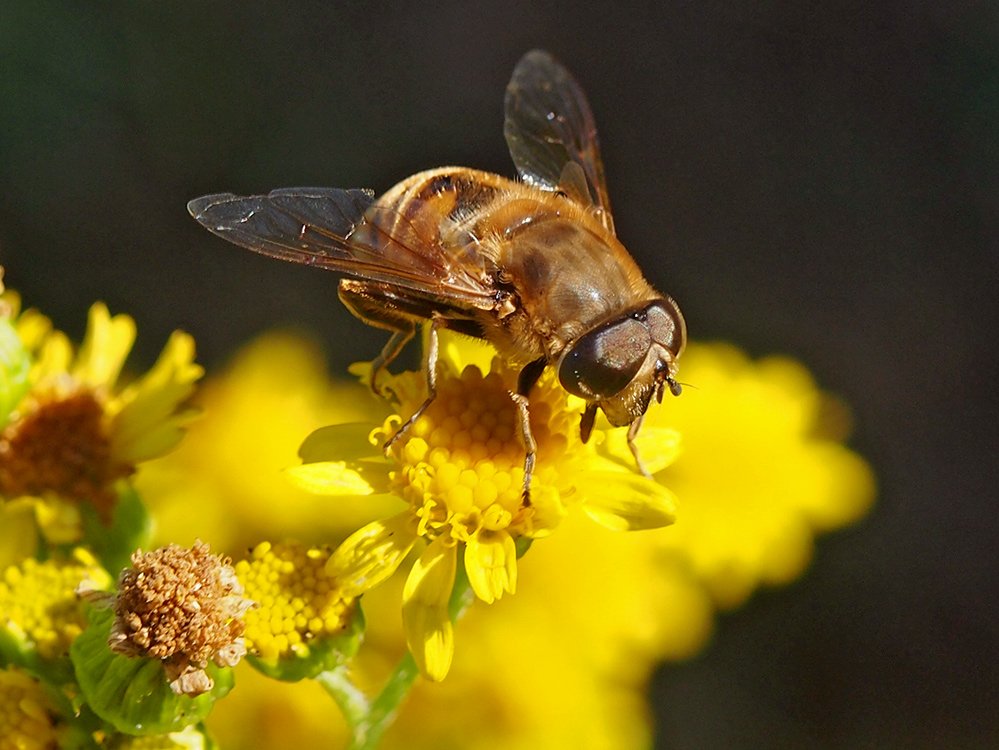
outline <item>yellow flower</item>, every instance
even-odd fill
[[[682,502],[682,520],[662,543],[669,554],[680,556],[721,605],[729,609],[742,603],[757,586],[785,584],[800,575],[811,557],[814,535],[852,523],[866,513],[874,498],[874,478],[866,463],[841,443],[848,431],[849,419],[843,406],[819,391],[806,369],[790,358],[772,357],[755,362],[730,344],[692,345],[684,354],[684,380],[693,385],[666,407],[649,414],[648,423],[674,426],[684,435],[681,457],[656,477],[675,489]]]
[[[345,632],[354,612],[353,601],[342,596],[335,580],[326,573],[325,567],[330,551],[292,543],[274,545],[263,541],[252,550],[249,559],[238,561],[235,566],[236,575],[245,587],[246,595],[258,605],[245,614],[247,651],[267,663],[276,664],[280,660],[295,657],[306,659],[310,656],[311,645]]]
[[[58,735],[54,718],[55,709],[39,682],[28,675],[14,668],[0,669],[0,750],[44,750],[57,747]]]
[[[166,453],[180,440],[183,427],[194,414],[183,407],[203,369],[193,363],[194,345],[190,336],[175,331],[152,369],[128,386],[119,386],[119,376],[135,337],[135,322],[126,315],[111,316],[103,303],[92,306],[83,343],[76,355],[65,334],[52,330],[47,320],[33,311],[19,312],[19,303],[8,293],[4,300],[9,312],[16,314],[15,327],[34,359],[30,377],[30,388],[0,435],[0,497],[10,500],[26,497],[39,499],[40,518],[52,542],[72,541],[78,533],[79,513],[71,503],[89,502],[105,520],[109,518],[116,498],[115,482],[132,474],[137,463]]]
[[[63,561],[52,559],[42,562],[30,558],[4,570],[0,582],[0,628],[13,635],[23,648],[35,650],[43,659],[51,659],[65,654],[72,642],[86,626],[86,619],[75,591],[81,586],[98,590],[108,589],[111,582],[108,574],[87,551],[77,548],[70,559]]]
[[[483,342],[447,336],[438,367],[437,396],[417,421],[392,444],[387,462],[376,447],[395,434],[403,417],[415,412],[425,399],[420,372],[384,377],[385,388],[395,395],[397,410],[373,434],[368,451],[359,450],[357,425],[337,425],[315,432],[302,447],[303,465],[289,473],[305,488],[332,495],[391,493],[407,502],[404,512],[366,525],[343,542],[330,559],[328,568],[348,594],[358,596],[390,578],[420,538],[428,542],[409,573],[402,595],[402,612],[408,646],[423,674],[434,681],[446,677],[453,655],[453,629],[448,610],[461,548],[469,584],[477,597],[490,604],[517,586],[517,540],[544,537],[553,532],[573,505],[579,505],[594,519],[613,529],[650,529],[672,523],[674,510],[673,494],[628,466],[598,454],[595,445],[604,439],[599,433],[591,446],[581,443],[578,424],[583,403],[565,393],[549,370],[532,390],[530,401],[531,429],[538,448],[529,501],[522,496],[525,450],[516,430],[517,410],[510,396],[518,374],[495,357],[486,373],[480,361],[491,351]],[[657,467],[669,462],[675,452],[675,438],[648,455],[647,460]]]

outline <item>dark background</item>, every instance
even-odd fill
[[[872,462],[880,481],[879,505],[862,525],[820,540],[815,566],[791,588],[757,595],[747,608],[724,618],[712,648],[690,664],[663,669],[653,684],[659,748],[999,747],[997,508],[999,429],[996,391],[999,257],[999,14],[995,3],[652,2],[642,11],[608,3],[588,11],[552,3],[109,3],[6,1],[0,7],[0,255],[9,283],[73,334],[82,332],[86,307],[96,298],[138,318],[140,359],[149,361],[175,326],[195,334],[202,361],[218,365],[237,344],[276,324],[296,324],[329,340],[332,367],[376,353],[383,338],[353,320],[335,300],[335,277],[253,256],[212,238],[186,215],[186,200],[214,191],[256,192],[287,185],[388,186],[418,169],[452,163],[512,174],[501,132],[503,88],[518,57],[532,47],[546,47],[567,63],[587,89],[599,123],[618,231],[653,281],[679,299],[694,338],[733,340],[756,354],[786,351],[807,363],[823,386],[852,403],[858,423],[853,445]]]

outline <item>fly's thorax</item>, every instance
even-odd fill
[[[498,260],[501,281],[514,291],[538,334],[549,339],[548,355],[556,357],[565,345],[593,327],[596,323],[655,295],[634,262],[617,240],[582,212],[562,210],[540,212],[516,225],[503,235]]]

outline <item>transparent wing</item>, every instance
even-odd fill
[[[211,232],[233,243],[266,256],[336,271],[357,278],[380,282],[423,295],[441,297],[459,306],[487,309],[493,305],[493,291],[481,278],[461,267],[454,257],[392,208],[378,205],[369,190],[322,188],[287,188],[273,191],[266,195],[243,196],[227,193],[204,196],[188,202],[188,210],[195,219]]]
[[[572,198],[594,204],[607,229],[614,230],[594,119],[583,90],[567,69],[546,52],[535,50],[528,53],[518,62],[506,90],[504,134],[516,168],[526,182],[548,190],[564,190]]]

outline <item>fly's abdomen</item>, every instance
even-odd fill
[[[485,271],[488,264],[476,230],[476,223],[502,192],[503,184],[509,182],[500,176],[469,169],[451,167],[434,169],[417,174],[399,183],[375,201],[365,214],[365,223],[357,227],[350,240],[376,247],[384,247],[386,243],[380,238],[391,237],[397,247],[385,247],[386,254],[407,252],[425,255],[426,270],[439,277],[456,265],[467,271]]]

